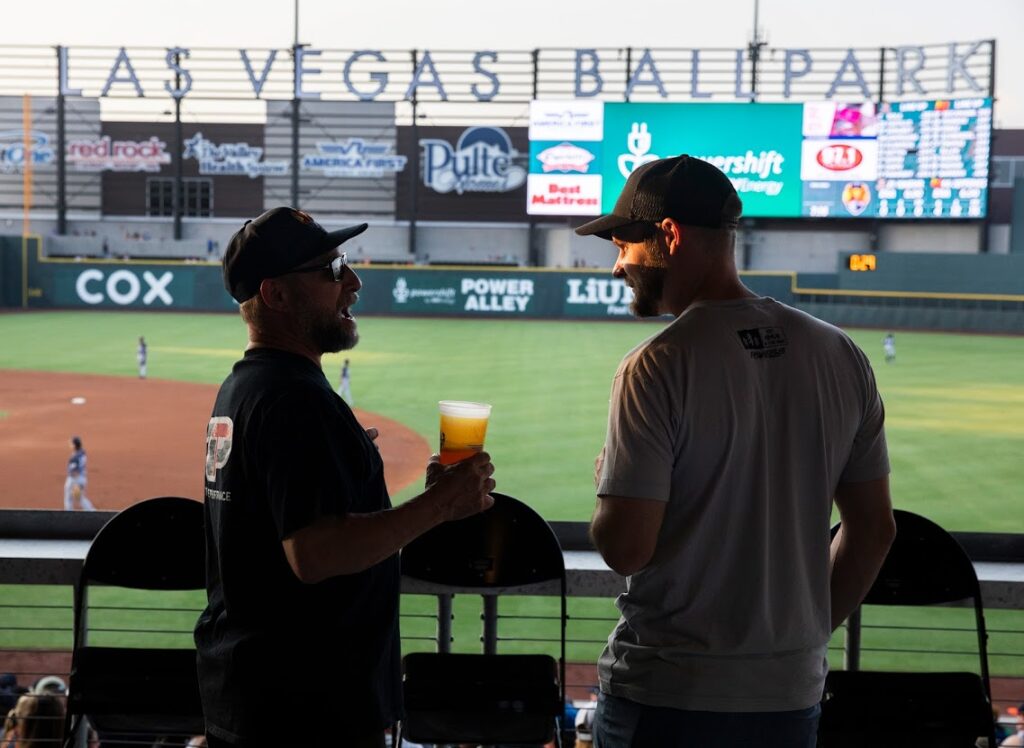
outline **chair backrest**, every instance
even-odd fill
[[[408,544],[401,553],[402,574],[433,583],[460,587],[485,588],[520,586],[552,580],[565,580],[564,559],[560,545],[549,524],[533,509],[517,499],[501,494],[492,494],[495,500],[493,506],[485,512],[460,520],[442,524]]]
[[[865,597],[863,604],[885,606],[923,606],[971,600],[974,606],[980,676],[971,673],[835,672],[829,674],[822,720],[823,729],[852,735],[852,742],[844,743],[834,735],[823,747],[834,745],[858,745],[864,731],[879,735],[886,729],[897,730],[901,724],[916,726],[923,734],[936,724],[935,735],[947,731],[951,742],[935,742],[935,746],[959,744],[953,736],[957,732],[970,738],[968,745],[973,745],[974,738],[991,731],[991,691],[987,655],[987,638],[980,587],[973,563],[956,540],[938,524],[912,512],[896,509],[893,513],[897,530],[895,539],[875,581]],[[891,714],[885,711],[887,704],[892,704]]]
[[[541,744],[548,741],[565,704],[566,580],[563,552],[552,528],[539,514],[523,502],[503,494],[493,494],[495,501],[491,509],[472,517],[439,525],[406,546],[401,553],[402,572],[405,576],[443,587],[468,588],[493,598],[495,589],[558,581],[560,594],[560,658],[557,663],[548,656],[480,654],[476,655],[415,653],[404,656],[407,717],[403,726],[415,741],[440,743],[469,742],[474,744],[519,743]],[[485,631],[489,617],[485,603]]]
[[[893,512],[897,528],[896,537],[875,582],[863,602],[872,605],[925,605],[951,602],[980,597],[980,589],[973,564],[959,543],[944,529],[927,518],[908,511],[898,509]]]
[[[65,726],[66,746],[74,742],[83,715],[89,717],[97,731],[146,734],[149,745],[156,733],[200,734],[204,729],[193,648],[167,648],[167,635],[190,633],[167,631],[166,616],[187,615],[194,623],[195,612],[178,608],[161,609],[127,606],[100,611],[115,624],[116,632],[104,632],[117,646],[94,646],[88,640],[91,587],[99,585],[168,594],[180,599],[179,591],[197,591],[205,588],[205,545],[203,504],[197,501],[175,497],[161,497],[140,502],[121,511],[105,524],[92,542],[84,560],[74,596],[74,641]],[[140,614],[154,622],[132,631],[124,624]],[[115,590],[105,594],[122,596],[127,593]],[[146,648],[141,641],[149,641],[153,646]]]
[[[203,530],[204,515],[202,502],[176,497],[162,497],[145,500],[122,510],[104,525],[91,544],[83,564],[81,584],[95,583],[137,589],[160,590],[177,590],[200,589],[205,587],[205,540]]]
[[[940,526],[927,518],[905,510],[894,509],[893,513],[897,531],[894,541],[874,583],[863,600],[863,604],[889,606],[917,606],[956,602],[970,599],[974,605],[981,671],[987,693],[990,689],[987,656],[987,638],[980,587],[974,565],[956,539]],[[833,535],[840,529],[837,524],[832,530]]]

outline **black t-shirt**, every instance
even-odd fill
[[[344,401],[334,393],[320,368],[306,358],[271,348],[248,350],[220,388],[208,428],[205,485],[208,606],[198,620],[195,633],[200,683],[208,730],[222,739],[241,744],[314,745],[340,733],[357,734],[382,728],[401,717],[400,646],[398,625],[399,567],[397,554],[362,573],[334,577],[317,584],[304,584],[296,578],[283,553],[282,539],[322,517],[379,511],[390,507],[379,453]]]

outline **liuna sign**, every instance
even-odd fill
[[[443,101],[453,96],[462,100],[491,101],[501,96],[504,77],[522,76],[509,65],[527,54],[486,50],[440,53],[436,59],[429,49],[418,53],[410,79],[404,70],[392,80],[398,54],[389,59],[382,50],[362,49],[345,53],[344,61],[328,67],[321,50],[297,45],[292,49],[256,53],[240,48],[234,66],[224,67],[223,51],[166,47],[164,70],[149,76],[154,64],[150,57],[133,59],[125,46],[112,55],[99,96],[124,95],[146,96],[154,90],[177,99],[187,97],[206,71],[213,78],[235,74],[241,83],[247,79],[253,96],[259,99],[272,72],[285,67],[292,78],[295,98],[320,100],[324,89],[336,87],[339,77],[350,97],[369,102],[381,98],[411,100],[426,93]],[[648,50],[634,49],[634,62],[626,82],[626,97],[641,93],[657,94],[663,99],[753,99],[757,96],[747,88],[749,57],[745,47],[730,51],[693,49]],[[978,41],[931,47],[904,45],[887,50],[897,95],[937,96],[954,92],[963,86],[980,95],[986,90],[986,82],[978,78],[979,59],[991,54],[990,42]],[[876,61],[864,57],[873,53],[849,48],[838,61],[834,50],[787,48],[762,52],[762,67],[781,74],[783,99],[806,97],[800,90],[802,82],[815,87],[819,97],[822,78],[830,82],[826,99],[836,94],[874,98],[865,69],[871,71]],[[614,71],[616,79],[622,70],[621,50],[572,49],[573,96],[579,98],[600,97]],[[104,63],[91,51],[80,59],[72,48],[58,48],[59,84],[62,95],[82,96],[80,70]],[[720,85],[723,62],[732,67],[728,89],[710,90],[711,80]],[[679,59],[688,62],[689,76],[678,76]]]

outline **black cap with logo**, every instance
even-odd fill
[[[685,225],[725,229],[736,228],[742,211],[742,203],[728,177],[709,162],[685,155],[656,160],[640,166],[631,173],[611,213],[589,222],[576,229],[577,235],[595,235],[610,240],[613,230],[632,223],[672,218]]]
[[[365,223],[330,232],[325,230],[306,213],[289,207],[278,207],[265,212],[255,219],[247,221],[230,241],[223,259],[223,273],[225,288],[239,304],[257,295],[262,280],[283,275],[365,231],[369,225]]]

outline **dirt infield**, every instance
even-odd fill
[[[0,508],[63,508],[63,488],[70,436],[79,435],[88,454],[88,496],[99,509],[118,510],[147,497],[166,495],[201,498],[206,425],[216,393],[217,386],[152,379],[120,378],[90,375],[0,370],[0,474],[3,478]],[[432,449],[422,437],[394,420],[356,410],[362,424],[380,429],[378,442],[385,464],[385,477],[391,494],[420,479]],[[85,399],[78,405],[71,400]]]

